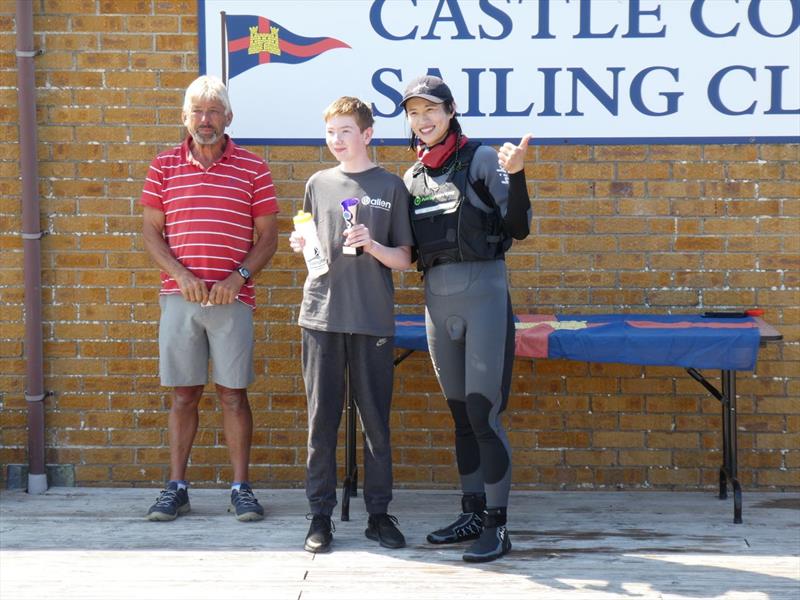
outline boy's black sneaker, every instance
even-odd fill
[[[309,552],[316,553],[325,553],[330,551],[333,538],[332,531],[335,530],[330,516],[320,514],[306,515],[306,518],[311,520],[311,524],[304,543],[304,549]]]
[[[147,519],[153,521],[171,521],[177,518],[177,516],[185,514],[190,511],[190,506],[187,489],[178,487],[177,483],[173,482],[169,482],[166,488],[161,491],[156,501],[149,509],[146,515]]]
[[[365,536],[369,539],[378,541],[382,547],[394,549],[405,547],[406,543],[404,536],[397,527],[398,521],[394,516],[383,513],[369,516],[367,529],[365,531]]]
[[[231,504],[228,510],[229,512],[233,511],[237,520],[244,522],[247,521],[258,521],[264,519],[264,510],[255,497],[251,488],[247,483],[241,483],[239,490],[233,489],[231,492]]]
[[[455,521],[448,525],[427,535],[427,542],[435,544],[449,544],[478,539],[483,529],[483,513],[486,507],[484,494],[463,494],[462,499],[462,512]]]

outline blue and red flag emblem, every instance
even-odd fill
[[[248,15],[225,15],[227,36],[228,68],[228,79],[261,64],[276,63],[296,64],[310,60],[327,51],[338,48],[351,48],[345,42],[329,37],[320,37],[312,38],[296,35],[275,22],[264,17]]]

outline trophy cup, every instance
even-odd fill
[[[341,201],[342,210],[342,214],[348,229],[356,224],[356,213],[359,203],[359,199],[353,197]],[[343,246],[343,255],[348,256],[357,256],[363,254],[363,247],[357,247]]]

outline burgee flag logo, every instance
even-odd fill
[[[256,66],[271,63],[279,63],[298,64],[312,59],[329,50],[340,48],[351,48],[348,44],[334,38],[326,37],[304,37],[291,32],[274,21],[264,17],[249,15],[224,15],[227,35],[228,71],[228,79],[232,78]]]

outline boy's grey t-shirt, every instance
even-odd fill
[[[359,199],[355,221],[367,225],[372,239],[383,245],[392,247],[413,245],[413,237],[409,219],[408,192],[401,178],[377,166],[361,173],[346,173],[338,166],[314,174],[307,182],[303,210],[312,213],[321,245],[329,264],[329,272],[315,278],[307,275],[298,322],[300,326],[323,331],[363,334],[382,337],[394,335],[394,291],[391,270],[366,252],[359,256],[342,255],[345,225],[340,201],[354,197]]]

